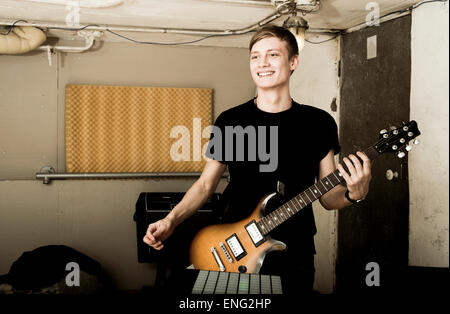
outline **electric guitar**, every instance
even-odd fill
[[[248,218],[232,224],[214,225],[208,226],[200,230],[193,239],[190,248],[190,261],[196,269],[219,271],[249,273],[258,273],[268,252],[275,250],[285,250],[287,245],[271,238],[269,234],[272,230],[332,189],[345,180],[337,169],[307,189],[279,207],[266,215],[267,205],[276,194],[276,192],[262,198],[253,212]],[[399,158],[403,158],[406,154],[399,150],[406,145],[406,151],[412,150],[408,142],[420,135],[416,121],[411,121],[399,127],[391,127],[390,131],[386,130],[380,131],[380,140],[363,152],[372,160],[382,154],[396,152]],[[418,140],[414,140],[414,144],[418,144]]]

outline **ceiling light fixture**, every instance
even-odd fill
[[[286,28],[296,37],[299,51],[303,49],[305,42],[305,33],[306,31],[309,27],[307,21],[301,17],[300,17],[296,15],[296,11],[294,11],[290,17],[286,20],[284,22],[282,26]]]

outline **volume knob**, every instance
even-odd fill
[[[241,273],[246,273],[247,269],[247,267],[243,265],[241,265],[238,267],[238,271]]]

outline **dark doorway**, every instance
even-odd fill
[[[359,150],[363,150],[377,142],[380,130],[395,126],[399,127],[401,121],[409,121],[410,106],[411,42],[411,16],[406,16],[382,24],[377,27],[368,28],[342,36],[341,57],[341,74],[342,78],[340,118],[340,138],[342,146],[341,158]],[[339,211],[338,222],[338,254],[336,268],[336,292],[357,291],[365,291],[392,287],[398,284],[396,276],[400,270],[407,267],[408,259],[409,196],[407,156],[400,160],[395,154],[384,154],[374,161],[372,168],[372,178],[369,194],[365,201]],[[380,287],[366,286],[366,276],[373,270],[366,270],[366,265],[371,262],[377,262],[380,268]],[[367,39],[376,35],[376,57],[368,59]],[[399,176],[388,181],[385,173],[390,169]]]

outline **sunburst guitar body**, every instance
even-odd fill
[[[269,203],[276,194],[273,193],[261,200],[251,215],[245,219],[235,223],[229,224],[211,225],[200,230],[193,239],[190,249],[190,261],[196,269],[234,272],[253,273],[258,273],[268,252],[275,250],[284,250],[287,248],[285,244],[262,234],[259,230],[256,223],[263,217]]]

